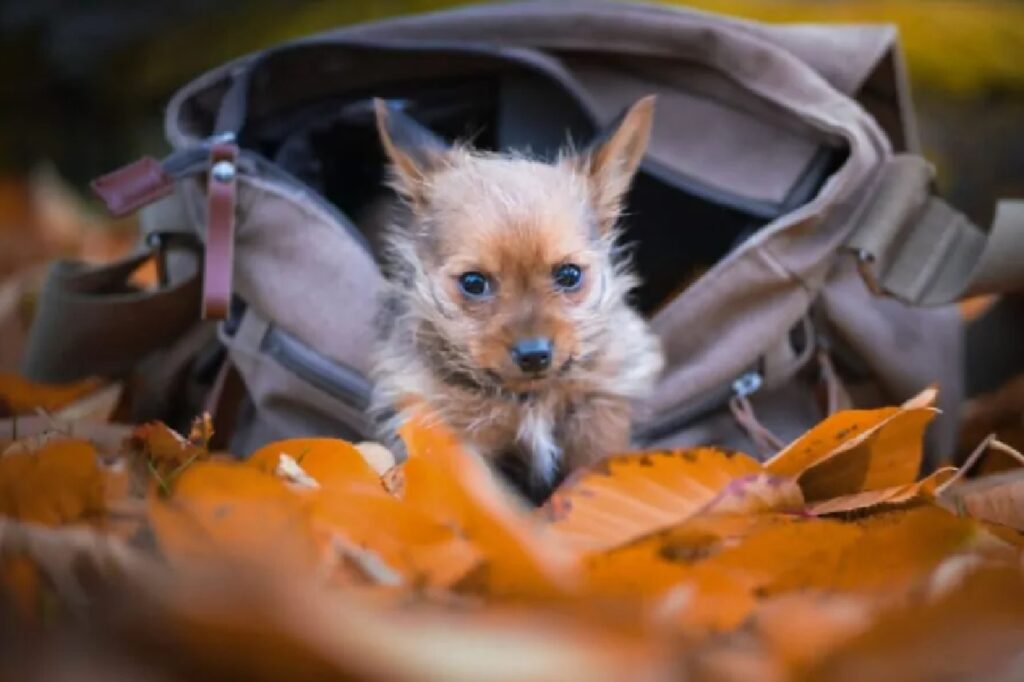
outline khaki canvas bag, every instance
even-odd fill
[[[217,408],[233,452],[244,455],[268,440],[307,434],[367,439],[375,434],[364,413],[371,386],[366,377],[382,274],[360,227],[381,195],[382,157],[373,127],[371,99],[385,97],[431,131],[449,139],[473,134],[476,146],[550,154],[569,138],[585,144],[641,95],[659,95],[653,138],[630,198],[626,234],[644,282],[635,301],[663,342],[668,363],[655,392],[637,411],[634,444],[645,449],[714,443],[764,456],[833,410],[903,400],[932,382],[940,384],[943,415],[932,435],[931,458],[948,455],[963,389],[962,322],[952,302],[972,293],[1013,290],[1024,282],[1024,203],[1002,202],[991,230],[980,229],[932,193],[932,168],[919,154],[915,121],[896,33],[891,26],[765,25],[682,9],[602,1],[486,5],[343,28],[250,54],[199,76],[173,96],[166,114],[166,135],[174,151],[162,161],[145,159],[97,180],[95,189],[117,214],[143,208],[144,241],[137,256],[101,268],[56,263],[41,297],[25,371],[37,380],[62,381],[93,373],[130,377],[133,418],[182,418],[204,406]],[[152,255],[162,264],[161,288],[137,292],[124,284],[132,270]]]

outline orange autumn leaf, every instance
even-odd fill
[[[817,518],[794,518],[788,522],[757,527],[737,542],[708,557],[697,566],[700,571],[726,572],[745,581],[748,586],[763,595],[778,594],[794,590],[811,589],[870,594],[882,597],[906,590],[922,579],[948,555],[984,544],[1008,554],[1013,550],[972,521],[958,518],[938,508],[924,507],[885,512],[854,521]]]
[[[699,516],[673,527],[606,551],[589,554],[584,565],[585,593],[594,597],[643,600],[657,621],[688,630],[725,631],[736,627],[746,619],[756,604],[756,586],[743,576],[727,571],[706,571],[699,568],[702,563],[752,534],[791,521],[789,516],[770,514],[757,515],[726,514],[715,516]]]
[[[687,576],[654,601],[649,611],[658,623],[693,635],[728,631],[740,626],[750,615],[757,603],[757,595],[739,579],[727,573],[715,573],[704,571],[690,571]]]
[[[810,589],[884,597],[902,593],[923,580],[949,554],[984,546],[1008,559],[1015,550],[970,520],[959,519],[933,506],[880,514],[856,522],[775,514],[698,517],[632,543],[587,558],[584,572],[588,593],[597,595],[638,596],[668,602],[668,609],[681,592],[687,597],[674,611],[673,622],[690,627],[703,626],[720,631],[738,626],[751,612],[760,597]]]
[[[254,452],[246,461],[246,465],[254,467],[266,473],[273,474],[279,467],[282,454],[291,457],[320,487],[330,490],[344,491],[354,486],[367,490],[376,490],[384,494],[379,475],[369,466],[358,449],[350,443],[339,439],[323,438],[297,438],[271,443]]]
[[[161,422],[151,422],[135,428],[130,437],[129,447],[146,460],[159,475],[164,476],[168,475],[176,470],[208,455],[204,442],[196,443],[183,437]]]
[[[43,384],[35,383],[14,374],[0,372],[0,416],[25,414],[29,414],[39,409],[49,412],[54,412],[99,389],[101,385],[100,379],[90,378],[66,384]]]
[[[326,488],[309,492],[311,516],[318,528],[338,534],[357,546],[371,551],[404,577],[409,584],[429,586],[449,586],[462,578],[481,561],[481,552],[451,526],[432,518],[400,500],[388,495],[356,488],[344,490]]]
[[[981,566],[967,575],[960,583],[933,600],[913,602],[899,606],[884,614],[866,630],[842,643],[795,678],[801,680],[891,680],[1020,679],[1020,653],[1024,648],[1024,581],[1018,565]]]
[[[459,586],[463,590],[488,593],[493,596],[556,596],[571,592],[575,585],[576,557],[557,545],[536,520],[517,504],[517,500],[500,487],[484,463],[465,451],[451,432],[421,416],[404,424],[400,431],[408,451],[408,457],[403,466],[402,499],[413,508],[441,521],[451,524],[480,550],[483,560]]]
[[[708,448],[629,454],[609,458],[578,473],[556,490],[541,511],[560,540],[571,546],[592,551],[613,547],[656,530],[682,521],[712,502],[734,480],[762,473],[762,467],[757,461],[745,455]]]
[[[844,411],[831,416],[799,438],[765,464],[765,469],[774,475],[798,477],[805,497],[812,502],[868,490],[875,490],[914,483],[921,465],[923,431],[936,412],[932,407],[937,391],[930,387],[898,408]]]
[[[738,542],[758,529],[788,523],[789,516],[769,514],[761,515],[725,514],[716,516],[698,516],[675,526],[657,531],[636,540],[604,551],[591,553],[584,559],[584,576],[587,592],[616,596],[641,596],[658,597],[692,576],[692,567]]]
[[[255,468],[233,463],[208,461],[194,463],[176,479],[169,496],[151,494],[148,505],[148,514],[160,550],[173,565],[182,568],[218,561],[235,561],[252,566],[297,568],[311,570],[320,563],[321,551],[311,527],[305,503],[280,480]]]
[[[46,442],[39,450],[12,452],[0,458],[0,514],[19,520],[54,525],[76,522],[88,518],[100,518],[106,507],[107,488],[114,484],[115,473],[101,470],[94,447],[88,442],[64,438]]]
[[[769,474],[762,473],[741,477],[733,480],[703,507],[699,510],[698,514],[708,514],[778,512],[796,511],[803,506],[803,494],[796,482],[791,479],[776,477]]]
[[[892,487],[866,491],[822,500],[808,505],[805,511],[816,516],[860,510],[876,506],[901,504],[914,500],[933,500],[941,486],[956,475],[957,469],[953,467],[942,467],[923,479],[913,483]]]

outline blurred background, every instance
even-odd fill
[[[132,238],[132,221],[110,222],[85,191],[89,180],[143,154],[161,155],[168,149],[162,135],[162,109],[172,93],[195,75],[234,57],[281,41],[343,24],[466,4],[455,0],[119,0],[0,0],[0,282],[0,319],[30,308],[23,295],[39,272],[31,267],[63,252],[100,261],[127,248]],[[926,155],[938,166],[940,190],[976,220],[988,224],[995,196],[1024,196],[1024,0],[692,0],[690,6],[769,21],[890,22],[899,26],[910,68]],[[0,370],[11,367],[17,353],[19,324],[4,323],[6,332],[0,339]]]

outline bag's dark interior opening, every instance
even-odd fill
[[[385,162],[374,124],[372,97],[389,99],[423,125],[448,141],[467,140],[476,148],[494,151],[528,148],[536,157],[549,158],[571,138],[579,149],[598,133],[586,112],[559,85],[507,69],[503,70],[491,69],[477,75],[414,81],[351,91],[342,97],[326,98],[252,121],[246,127],[241,141],[310,186],[350,217],[357,226],[390,191],[385,186]],[[694,191],[694,178],[677,178],[645,161],[635,181],[628,200],[623,240],[632,254],[643,283],[634,293],[632,302],[643,314],[654,314],[702,274],[775,217],[704,197],[716,191]],[[823,146],[778,211],[781,215],[813,197],[827,177],[841,165],[846,151]]]

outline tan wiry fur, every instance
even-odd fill
[[[406,416],[401,407],[422,402],[486,460],[520,469],[526,488],[542,495],[560,475],[628,446],[631,401],[647,394],[663,363],[658,343],[641,318],[626,304],[626,294],[636,283],[615,243],[615,226],[623,197],[646,145],[654,103],[648,98],[635,105],[614,135],[589,155],[566,154],[552,165],[519,156],[485,154],[458,147],[415,157],[392,142],[385,109],[377,107],[383,143],[393,164],[393,185],[403,198],[407,213],[389,235],[387,254],[389,282],[382,336],[375,358],[375,408],[380,412],[399,411],[387,428],[394,429]],[[552,368],[543,378],[525,376],[512,361],[509,348],[519,339],[538,335],[554,340]],[[469,270],[486,273],[495,284],[495,295],[487,301],[468,300],[457,288],[458,277]],[[579,291],[561,292],[552,284],[553,269],[564,263],[578,264],[585,274]]]

